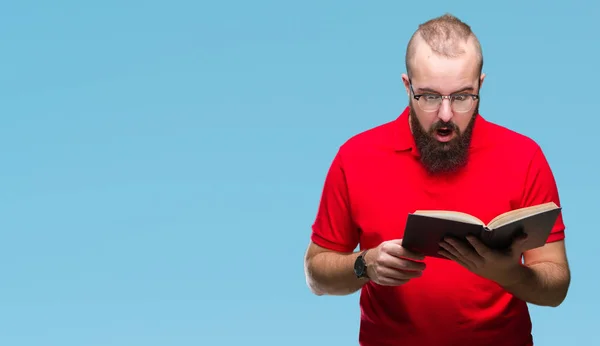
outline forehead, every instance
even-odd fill
[[[427,44],[421,43],[417,45],[412,61],[411,68],[411,80],[414,88],[427,88],[442,93],[451,93],[457,90],[470,86],[476,89],[479,77],[479,60],[476,50],[469,44],[463,44],[464,52],[456,57],[447,57],[434,53]]]

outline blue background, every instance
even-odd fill
[[[482,92],[481,112],[486,118],[530,136],[540,143],[555,173],[563,204],[573,281],[567,300],[558,309],[531,307],[535,339],[539,345],[577,345],[597,340],[598,308],[597,250],[598,102],[598,2],[492,2],[306,1],[123,1],[13,1],[0,4],[0,163],[0,345],[306,345],[357,345],[359,315],[357,294],[345,297],[315,297],[309,292],[304,280],[303,261],[325,174],[338,146],[354,134],[397,117],[408,102],[401,81],[406,43],[418,24],[449,11],[470,24],[483,44],[487,77]]]

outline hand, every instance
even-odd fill
[[[443,249],[439,253],[447,258],[456,262],[470,271],[480,276],[494,281],[502,286],[506,286],[510,285],[518,279],[515,274],[517,269],[521,264],[521,257],[523,250],[523,246],[526,240],[526,235],[521,236],[516,239],[508,250],[503,251],[493,250],[486,246],[476,238],[470,235],[466,238],[473,248],[464,243],[452,238],[446,238],[439,244]]]
[[[402,239],[387,241],[368,251],[365,257],[365,261],[367,265],[367,274],[370,280],[380,285],[391,286],[397,286],[405,284],[410,280],[421,276],[422,272],[425,268],[425,263],[421,262],[416,262],[424,259],[423,255],[410,252],[402,247]]]

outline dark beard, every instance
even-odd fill
[[[420,154],[420,159],[427,171],[433,174],[440,173],[448,173],[455,172],[467,164],[469,149],[475,119],[478,113],[478,104],[464,133],[461,133],[458,127],[452,122],[446,123],[442,121],[437,121],[427,133],[423,128],[413,110],[413,106],[410,104],[410,121],[416,146]],[[450,142],[442,143],[436,140],[434,136],[435,131],[442,127],[452,128],[456,135]]]

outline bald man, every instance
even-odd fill
[[[341,145],[328,171],[305,259],[306,280],[311,291],[318,295],[348,295],[360,290],[361,321],[358,342],[364,346],[400,345],[405,346],[454,345],[519,346],[534,345],[527,303],[556,307],[565,299],[570,281],[570,273],[564,244],[565,226],[560,214],[544,247],[526,251],[521,250],[525,239],[516,239],[509,250],[500,252],[489,249],[475,239],[445,240],[440,243],[441,258],[433,258],[409,251],[402,246],[403,231],[408,214],[418,209],[441,209],[467,212],[486,222],[506,211],[552,201],[560,206],[558,191],[551,169],[540,147],[532,139],[486,120],[479,114],[480,92],[485,76],[482,72],[483,58],[480,43],[468,25],[448,14],[422,24],[411,38],[406,51],[406,73],[402,77],[408,98],[408,106],[396,119],[356,135]]]

